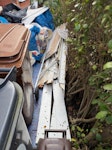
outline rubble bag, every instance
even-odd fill
[[[23,88],[24,94],[24,98],[23,113],[26,124],[30,124],[32,120],[33,114],[34,99],[33,92],[32,72],[29,55],[29,51],[27,49],[30,36],[30,30],[24,26],[20,24],[16,24],[11,23],[13,24],[0,24],[0,68],[10,68],[14,66],[17,68],[17,83]],[[1,72],[0,73],[0,77],[4,77],[7,73]]]
[[[20,8],[16,5],[12,3],[8,4],[4,6],[2,11],[1,14],[2,16],[6,18],[9,22],[14,23],[21,23],[23,17],[25,17],[27,12],[27,8],[22,9]]]
[[[64,130],[45,130],[45,138],[43,139],[39,139],[38,146],[38,150],[73,150],[71,148],[71,144],[69,140],[66,139],[66,131]],[[63,137],[61,138],[49,138],[48,135],[49,132],[55,132],[53,133],[59,132],[63,134]]]

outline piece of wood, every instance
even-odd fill
[[[38,141],[40,138],[44,138],[44,131],[45,129],[49,129],[50,123],[51,111],[52,97],[52,86],[50,85],[44,85],[42,98],[41,103],[39,118],[38,126],[37,128],[36,143],[38,143]]]
[[[59,129],[66,130],[67,132],[67,139],[71,140],[71,138],[69,126],[67,115],[67,113],[65,105],[64,94],[64,90],[63,92],[62,87],[61,89],[57,80],[53,83],[53,99],[54,97],[53,106],[52,113],[51,122],[50,129],[56,129],[61,130]],[[49,133],[51,134],[48,136],[53,137],[61,138],[62,136],[60,134],[56,133]]]
[[[66,43],[62,40],[61,41],[60,53],[59,60],[59,82],[60,86],[64,91],[65,89],[65,83],[66,69],[66,59],[67,51],[67,47]]]
[[[38,87],[42,87],[44,84],[45,83],[49,84],[53,82],[54,77],[54,73],[57,72],[57,60],[54,58],[47,60],[44,65],[43,69],[40,75],[38,83]]]
[[[45,59],[48,59],[49,58],[57,52],[58,48],[61,38],[61,33],[60,35],[59,30],[65,30],[66,25],[64,24],[60,25],[62,26],[57,27],[53,33],[53,35],[51,39],[49,44],[48,51],[47,51]]]

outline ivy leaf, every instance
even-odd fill
[[[112,84],[107,84],[103,86],[103,89],[106,90],[112,90]]]
[[[103,67],[104,71],[106,69],[112,68],[112,62],[107,62]]]
[[[107,43],[109,44],[107,44],[109,49],[112,49],[112,39]]]
[[[101,111],[96,114],[96,119],[102,119],[106,117],[108,113],[107,111]]]

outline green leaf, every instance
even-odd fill
[[[75,31],[79,32],[78,31],[80,30],[81,26],[79,23],[75,23]]]
[[[112,90],[112,84],[107,84],[103,86],[103,89],[106,90]]]
[[[74,138],[71,139],[72,142],[76,142],[76,139]]]
[[[77,125],[77,129],[79,132],[83,132],[83,129],[78,126]]]
[[[97,68],[96,64],[95,66],[94,64],[92,67],[93,70],[96,70]]]
[[[107,44],[109,49],[112,49],[112,39],[107,43],[109,44]]]
[[[96,135],[96,140],[98,141],[102,141],[102,137],[98,132]]]
[[[111,7],[112,6],[108,5],[103,9],[106,10],[110,10]]]
[[[92,133],[96,134],[97,131],[96,128],[92,128],[91,131]]]
[[[106,22],[107,18],[105,17],[103,18],[102,19],[101,24],[104,24]]]
[[[99,101],[97,99],[93,99],[92,102],[93,106],[95,104],[98,104]]]
[[[83,134],[82,132],[81,137],[84,138],[85,136],[84,132]]]
[[[104,111],[108,111],[108,109],[106,105],[107,104],[101,103],[100,102],[99,108],[100,106],[100,110]]]
[[[112,96],[110,96],[110,97],[106,99],[106,102],[112,102]]]
[[[107,124],[112,124],[112,116],[108,116],[107,118],[106,116],[106,120]]]
[[[112,62],[107,62],[103,67],[104,71],[106,69],[112,68]]]
[[[88,26],[88,24],[83,24],[83,28],[86,29]]]
[[[73,124],[71,127],[71,131],[75,131],[75,126]]]
[[[96,114],[96,119],[102,119],[106,117],[108,113],[107,111],[101,111]]]

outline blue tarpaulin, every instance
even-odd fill
[[[37,50],[38,52],[38,49],[36,39],[36,35],[40,32],[40,28],[39,28],[35,26],[34,26],[30,29],[31,33],[31,34],[28,46],[28,50],[32,51]]]
[[[38,51],[38,48],[36,39],[36,35],[39,34],[40,30],[40,28],[36,26],[32,26],[34,27],[30,28],[31,34],[28,46],[28,50],[31,51],[36,51],[34,50]],[[43,55],[44,54],[38,54],[37,56],[33,54],[31,55],[36,59],[34,60],[40,61]]]
[[[35,22],[42,26],[42,27],[46,27],[52,30],[52,32],[55,28],[52,15],[49,9],[42,14],[36,17],[34,21]]]
[[[36,23],[37,23],[42,27],[46,27],[52,30],[52,32],[55,28],[52,15],[49,9],[43,13],[35,18],[34,21]],[[40,30],[40,28],[34,25],[32,26],[34,27],[30,28],[31,34],[28,46],[28,50],[33,51],[35,50],[38,51],[38,47],[36,39],[36,35],[39,34]],[[43,55],[44,54],[40,54],[36,56],[34,54],[33,57],[36,58],[34,59],[38,61],[41,60],[41,59]]]

